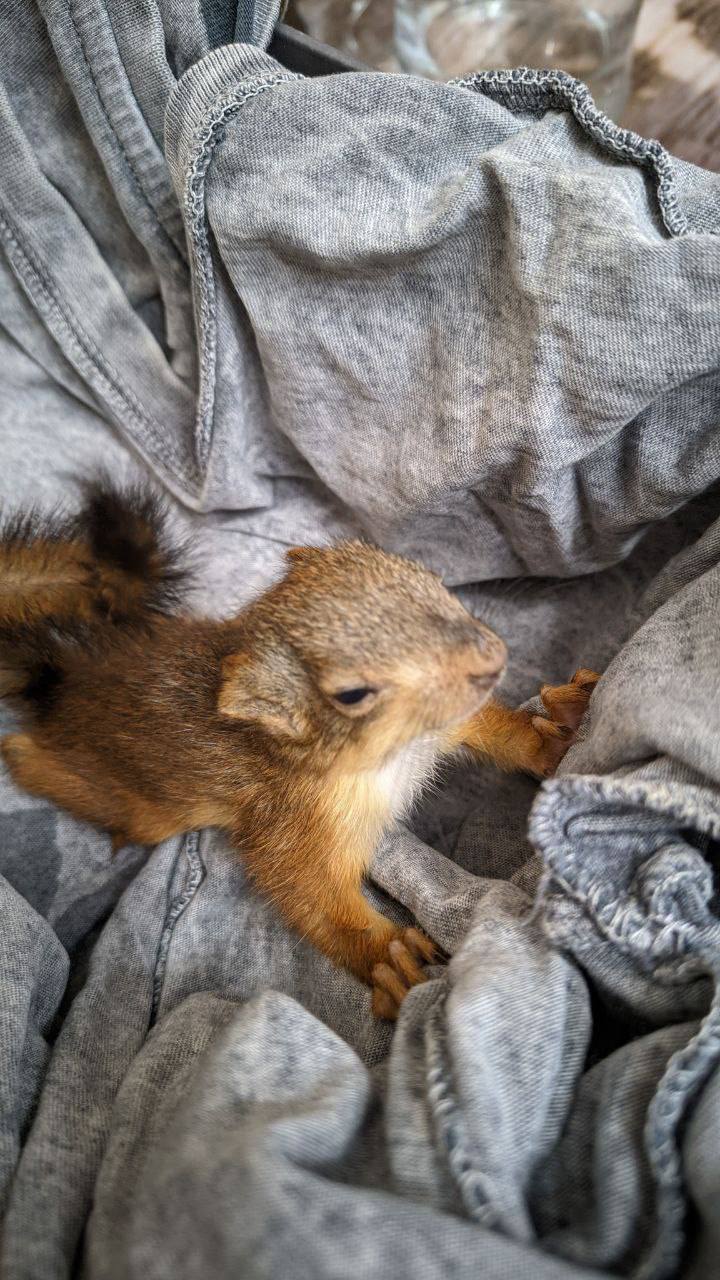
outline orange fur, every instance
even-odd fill
[[[487,700],[503,671],[507,654],[501,640],[467,613],[436,577],[418,565],[355,541],[324,549],[294,548],[286,576],[239,616],[224,622],[169,616],[144,617],[142,627],[96,622],[74,643],[42,633],[42,659],[52,678],[39,683],[22,732],[5,738],[1,752],[17,784],[112,832],[116,847],[124,840],[149,845],[195,827],[214,825],[228,830],[254,881],[298,932],[374,988],[373,1007],[380,1016],[393,1016],[407,988],[422,980],[436,948],[416,930],[401,930],[370,906],[360,887],[381,834],[408,805],[438,758],[463,746],[506,767],[544,773],[567,745],[566,730],[557,723],[537,721]],[[19,618],[42,610],[53,592],[66,591],[65,605],[72,613],[77,585],[67,569],[76,553],[69,539],[63,556],[47,561],[48,583],[31,575],[14,588]],[[0,659],[12,667],[12,643],[3,650],[0,629]]]

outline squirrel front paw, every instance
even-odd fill
[[[538,739],[536,748],[529,763],[530,771],[540,778],[551,777],[574,740],[593,691],[600,677],[597,673],[586,669],[577,670],[569,683],[561,686],[543,686],[539,695],[548,716],[535,715],[530,718]]]
[[[408,927],[388,944],[388,959],[375,965],[372,971],[372,1010],[376,1017],[392,1020],[397,1018],[400,1006],[411,988],[426,981],[428,977],[425,966],[442,961],[443,956],[434,943],[415,927]]]

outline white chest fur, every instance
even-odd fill
[[[397,819],[406,814],[424,784],[431,779],[441,752],[441,739],[436,735],[413,740],[373,772],[372,779],[381,800],[387,807],[389,816]]]

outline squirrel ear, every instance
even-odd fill
[[[221,680],[217,706],[219,714],[258,725],[273,736],[300,739],[306,734],[308,725],[305,715],[294,704],[292,687],[287,688],[287,696],[283,697],[281,691],[273,687],[275,681],[268,679],[261,663],[249,655],[241,653],[228,655],[221,663]]]

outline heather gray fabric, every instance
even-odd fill
[[[458,764],[377,853],[370,891],[396,919],[417,919],[453,958],[409,997],[395,1030],[370,1018],[368,991],[292,935],[246,882],[241,861],[214,831],[111,857],[109,840],[0,781],[0,1179],[3,1273],[10,1280],[233,1277],[576,1280],[588,1276],[711,1278],[720,1268],[720,925],[715,874],[720,846],[720,254],[720,182],[599,118],[581,87],[557,74],[489,74],[452,87],[374,73],[301,80],[265,55],[275,8],[151,0],[8,0],[0,45],[1,501],[73,504],[74,474],[101,461],[119,478],[148,474],[168,492],[178,526],[194,535],[205,567],[196,605],[226,615],[278,573],[286,545],[356,531],[423,558],[507,639],[513,657],[505,695],[517,703],[581,665],[605,670],[581,735],[555,780],[544,785]]]

